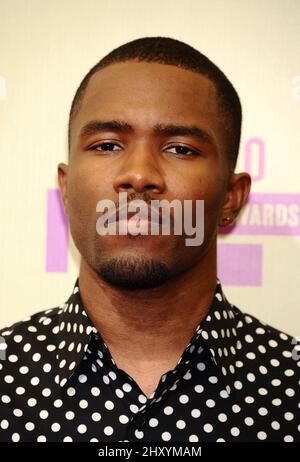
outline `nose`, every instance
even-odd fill
[[[162,171],[159,164],[159,159],[157,159],[153,151],[144,145],[139,145],[126,153],[122,159],[120,167],[114,182],[114,188],[117,193],[125,191],[129,193],[134,192],[141,193],[145,192],[162,193],[165,189],[165,182]]]

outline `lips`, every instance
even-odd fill
[[[125,206],[112,212],[113,213],[109,215],[108,219],[110,223],[122,221],[129,221],[132,217],[136,216],[136,220],[132,220],[130,221],[144,222],[148,221],[149,222],[153,222],[158,224],[162,224],[162,219],[161,210],[157,211],[153,207],[149,206],[146,213],[143,209],[132,212],[128,210],[128,203]]]

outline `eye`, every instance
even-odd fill
[[[175,150],[173,149],[177,150],[177,152],[173,152],[174,154],[181,155],[187,157],[192,156],[196,156],[200,154],[200,153],[196,151],[185,146],[179,145],[174,145],[176,146],[171,146],[166,149],[168,151],[172,150],[171,149]]]
[[[118,144],[110,142],[104,142],[93,146],[87,150],[93,150],[102,152],[113,151],[118,151],[121,149],[120,146]],[[114,146],[116,146],[120,148],[120,149],[113,149]],[[101,146],[101,149],[97,149],[100,148]]]

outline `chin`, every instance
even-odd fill
[[[98,264],[95,270],[101,278],[113,286],[129,290],[144,290],[157,287],[168,281],[171,276],[170,271],[166,263],[160,260],[136,255],[127,255],[125,256],[108,258],[104,261]]]

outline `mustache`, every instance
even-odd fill
[[[148,206],[151,206],[151,201],[156,199],[152,197],[146,192],[140,193],[131,192],[133,193],[127,193],[127,205],[131,202],[137,200],[141,200],[147,203]],[[120,208],[120,203],[118,202],[115,204],[116,210],[119,210]]]
[[[114,206],[109,214],[109,220],[112,222],[116,221],[117,223],[119,220],[120,214],[125,208],[127,211],[127,218],[129,219],[138,213],[139,208],[138,203],[134,212],[128,212],[128,206],[134,201],[143,201],[148,207],[148,217],[157,222],[161,224],[162,222],[162,211],[161,207],[157,208],[153,207],[151,201],[158,200],[147,193],[148,192],[138,193],[133,192],[131,193],[127,193],[127,201],[120,204],[120,202],[116,202]]]

